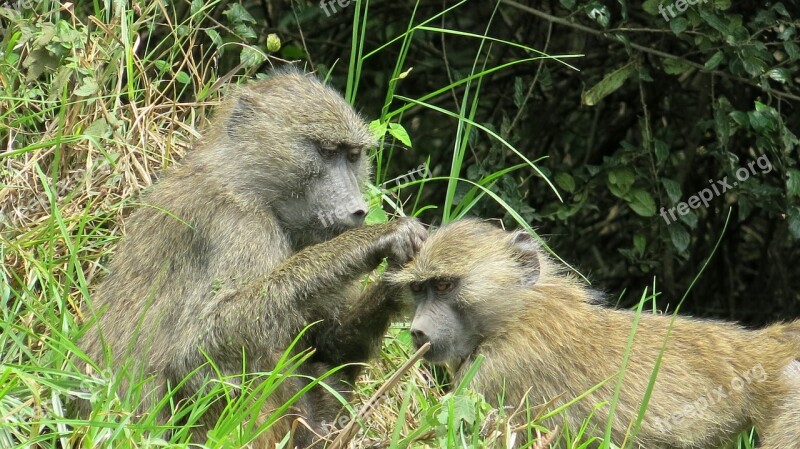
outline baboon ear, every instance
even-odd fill
[[[511,242],[514,247],[517,257],[523,272],[522,282],[524,286],[532,286],[538,281],[540,274],[539,245],[534,237],[526,231],[522,230],[516,230],[511,237]]]

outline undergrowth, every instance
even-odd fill
[[[252,426],[253,404],[232,396],[225,382],[216,383],[187,407],[168,396],[145,415],[138,415],[136,387],[120,397],[116,388],[121,373],[78,371],[70,354],[81,352],[75,345],[90,319],[82,311],[124,231],[125,215],[137,205],[137,196],[189,150],[227,86],[262,76],[270,66],[286,63],[270,53],[279,49],[278,35],[260,42],[251,27],[255,20],[241,5],[219,1],[182,3],[133,1],[129,6],[122,2],[64,3],[20,2],[0,7],[3,35],[0,45],[0,189],[0,328],[0,448],[130,448],[187,446],[192,425],[209,402],[222,394],[228,401],[223,417],[209,436],[208,447],[242,447],[271,422]],[[359,2],[354,15],[352,49],[344,91],[346,99],[358,105],[358,83],[362,62],[389,47],[400,49],[380,114],[371,127],[386,138],[373,155],[376,171],[372,221],[437,207],[444,223],[465,215],[479,200],[497,201],[525,227],[525,220],[489,188],[511,171],[524,170],[548,180],[537,165],[481,122],[476,115],[484,75],[522,63],[568,64],[567,56],[553,57],[528,48],[530,57],[487,68],[485,55],[494,47],[521,44],[492,39],[488,31],[482,35],[460,34],[474,39],[475,58],[466,75],[417,99],[395,96],[396,84],[411,74],[405,57],[416,33],[460,33],[434,27],[437,17],[409,17],[407,30],[377,48],[366,47],[368,6]],[[521,439],[538,448],[548,431],[537,424],[548,412],[526,413],[530,426],[513,427],[514,410],[495,410],[463,385],[444,387],[439,374],[418,363],[377,404],[350,446],[407,447],[501,447]],[[386,178],[395,150],[415,145],[403,126],[403,113],[413,107],[429,108],[450,117],[456,130],[449,172],[396,183]],[[332,430],[340,430],[365,402],[414,353],[405,323],[395,323],[387,336],[380,358],[372,362],[357,385],[357,398]],[[517,164],[469,181],[461,170],[471,135],[484,132],[517,156]],[[268,394],[303,361],[303,355],[282,360],[271,373],[264,373],[250,397]],[[422,204],[419,197],[426,183],[447,183],[447,195],[442,204]],[[462,87],[459,112],[448,111],[430,101]],[[587,447],[586,427],[559,435],[569,447]],[[90,401],[93,413],[84,420],[69,414],[70,403],[80,398]],[[224,7],[225,22],[207,20],[209,10]],[[460,2],[439,13],[457,15]],[[158,414],[170,416],[165,425],[157,423]],[[559,201],[556,189],[544,193]],[[655,297],[644,295],[641,304]]]

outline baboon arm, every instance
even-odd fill
[[[362,275],[376,268],[386,253],[382,248],[388,245],[381,239],[395,228],[393,222],[350,230],[332,239],[304,249],[291,256],[266,277],[262,290],[267,304],[274,301],[294,303],[307,319],[323,319],[328,318],[326,303],[328,299],[322,293],[340,290],[349,285]]]
[[[214,309],[216,329],[206,337],[215,340],[207,342],[213,345],[251,345],[284,348],[304,326],[319,320],[330,320],[341,307],[341,303],[335,303],[331,298],[353,283],[358,277],[376,268],[386,252],[381,238],[392,230],[392,223],[383,224],[350,230],[332,239],[297,252],[266,276],[240,289],[231,289],[216,295]],[[268,336],[270,341],[259,340],[259,336]]]
[[[338,365],[348,363],[363,362],[369,359],[380,346],[381,339],[388,328],[391,320],[400,310],[399,302],[400,286],[390,286],[380,281],[370,285],[358,299],[342,316],[336,326],[329,326],[319,337],[317,342],[318,354],[324,354],[326,363]]]

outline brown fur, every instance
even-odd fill
[[[142,198],[143,203],[127,221],[127,233],[110,265],[110,272],[92,299],[98,318],[79,344],[96,364],[133,377],[139,372],[154,379],[145,384],[142,412],[149,411],[170,385],[174,386],[203,365],[178,393],[177,399],[186,399],[201,391],[204,381],[218,377],[207,365],[203,351],[217,364],[223,376],[241,374],[245,353],[246,373],[268,372],[302,329],[316,320],[294,351],[316,350],[299,372],[314,377],[335,366],[364,361],[376,350],[396,308],[392,290],[375,283],[365,291],[359,282],[387,256],[393,266],[406,262],[427,234],[417,220],[403,219],[382,225],[361,227],[366,209],[360,189],[370,172],[364,151],[376,143],[366,125],[338,93],[311,76],[292,70],[275,73],[266,81],[254,82],[239,90],[217,110],[213,124],[182,165],[175,167]],[[319,387],[297,401],[291,412],[303,417],[317,433],[323,430],[322,421],[332,421],[342,406],[327,392]],[[300,377],[288,379],[263,407],[262,419],[286,401],[309,381]],[[360,367],[351,366],[327,381],[347,395]],[[290,422],[284,421],[271,428],[253,447],[270,448],[287,432]],[[194,440],[203,442],[208,429],[217,421],[222,404],[208,410]],[[294,441],[307,445],[311,438],[308,432]]]
[[[458,382],[478,354],[486,357],[471,385],[495,405],[517,406],[526,396],[532,406],[555,399],[553,407],[562,405],[609,379],[600,388],[568,408],[564,414],[545,421],[551,428],[565,424],[575,431],[594,411],[591,434],[601,436],[609,417],[609,405],[593,408],[604,401],[610,405],[635,316],[630,310],[618,310],[593,303],[593,293],[554,263],[528,234],[505,232],[479,220],[465,220],[448,225],[431,235],[413,261],[392,279],[397,284],[423,286],[444,280],[455,285],[451,292],[437,297],[435,293],[416,293],[417,311],[411,328],[419,344],[431,340],[431,359],[449,364]],[[614,417],[612,441],[621,446],[636,416],[663,343],[667,339],[666,349],[647,410],[633,446],[650,449],[669,448],[715,448],[731,440],[739,432],[754,424],[761,435],[761,449],[800,448],[800,321],[776,325],[760,330],[747,330],[735,324],[677,316],[668,339],[671,316],[641,314]],[[461,326],[449,320],[441,303],[452,303],[454,320],[470,323],[451,336],[440,328]],[[467,338],[476,342],[461,354],[452,352]],[[425,313],[436,314],[436,327],[425,327]],[[505,394],[504,404],[499,404],[500,394]]]

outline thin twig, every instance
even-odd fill
[[[309,64],[312,72],[316,71],[314,64],[311,57],[311,52],[308,50],[305,39],[302,29],[301,23],[298,17],[294,2],[290,2],[292,11],[297,27],[302,45]]]
[[[330,449],[344,449],[357,432],[357,425],[369,416],[374,410],[376,405],[384,395],[398,383],[400,379],[430,348],[430,343],[426,343],[415,352],[370,398],[362,407],[356,417],[347,424],[338,435],[329,448]]]
[[[512,130],[523,113],[536,84],[542,70],[545,60],[543,57],[540,61],[533,79],[526,93],[525,97],[518,110],[515,116],[507,129]],[[542,52],[546,53],[548,50],[553,28],[553,24],[551,22],[548,27],[548,31]]]

